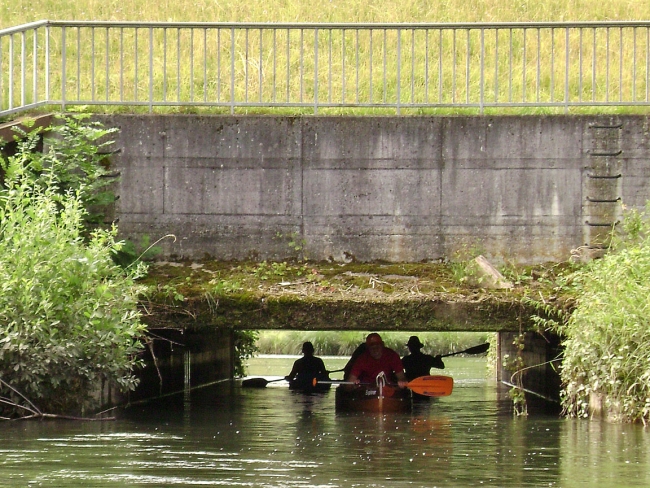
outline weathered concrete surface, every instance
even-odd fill
[[[471,248],[495,262],[535,263],[566,260],[574,247],[602,247],[612,224],[620,219],[620,203],[640,208],[650,196],[649,118],[639,116],[367,117],[176,116],[111,115],[98,117],[105,125],[120,128],[113,162],[122,174],[117,211],[123,236],[136,239],[145,234],[153,240],[170,233],[177,237],[161,243],[166,257],[189,258],[280,260],[299,256],[313,260],[414,262],[450,258]]]

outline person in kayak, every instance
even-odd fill
[[[381,337],[378,333],[372,333],[367,336],[365,343],[366,348],[358,357],[352,366],[348,380],[354,383],[369,383],[374,384],[378,375],[382,373],[389,379],[394,377],[401,388],[405,387],[407,383],[401,359],[395,351],[385,346]]]
[[[411,353],[402,358],[406,379],[410,381],[417,377],[430,375],[431,368],[445,369],[445,366],[440,355],[434,356],[420,352],[423,346],[418,336],[411,336],[406,345]]]
[[[329,375],[321,358],[314,356],[314,345],[310,342],[304,342],[302,346],[302,352],[304,356],[294,362],[291,372],[285,378],[289,383],[290,389],[310,390],[314,389],[313,381],[315,377],[319,380],[329,380]]]

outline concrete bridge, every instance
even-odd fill
[[[177,239],[162,241],[164,259],[271,260],[303,259],[332,262],[422,262],[452,259],[464,253],[479,251],[495,262],[532,263],[565,261],[577,247],[588,254],[601,253],[610,231],[621,219],[621,205],[642,208],[650,196],[649,177],[650,122],[646,116],[406,117],[329,117],[97,115],[96,119],[118,131],[111,163],[121,176],[116,188],[119,199],[114,212],[123,237],[138,241],[145,235],[153,240],[172,233]],[[188,347],[156,353],[173,378],[172,385],[200,383],[232,374],[233,323],[222,328],[170,322],[163,327],[170,338]],[[516,311],[503,320],[471,310],[461,315],[463,320],[425,321],[412,330],[493,330],[499,333],[499,357],[517,352],[512,345],[520,323],[526,330],[529,316]],[[526,337],[527,364],[541,364],[555,358],[560,344],[529,333]],[[547,396],[557,391],[557,379],[549,365],[541,371],[529,371],[527,383]],[[382,322],[344,321],[334,327],[386,331],[406,321],[399,319]],[[299,314],[285,321],[275,319],[266,309],[266,323],[301,329]],[[155,385],[157,376],[150,368],[151,383]],[[508,379],[509,374],[501,369],[498,377]]]
[[[622,206],[642,208],[650,195],[648,174],[649,122],[646,116],[444,117],[337,117],[127,116],[115,115],[97,117],[107,126],[120,128],[112,161],[121,174],[116,212],[123,235],[136,240],[145,235],[153,238],[174,233],[177,242],[163,242],[164,256],[171,259],[197,259],[206,256],[221,260],[271,260],[304,259],[335,262],[423,262],[449,259],[478,250],[494,262],[533,263],[565,261],[578,247],[587,258],[603,251],[610,231],[622,219]],[[476,309],[444,321],[411,322],[415,330],[493,330],[499,332],[499,358],[517,353],[513,343],[519,328],[528,329],[529,311],[514,307],[510,316],[495,321],[496,314],[480,316]],[[526,337],[526,364],[543,364],[555,358],[560,346],[556,337],[549,342],[530,332]],[[386,321],[345,320],[332,326],[334,316],[317,307],[310,316],[329,315],[331,328],[389,330],[409,321],[398,316]],[[549,364],[527,373],[527,384],[548,397],[557,393],[557,376]],[[274,317],[268,306],[255,323],[262,327],[312,328],[297,315]],[[499,378],[509,379],[511,374],[500,368]],[[212,343],[227,344],[222,337]],[[450,306],[439,302],[438,310]]]

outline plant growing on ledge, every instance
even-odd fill
[[[15,156],[0,160],[4,174],[4,187],[0,187],[0,418],[11,418],[55,415],[78,415],[89,405],[92,391],[106,381],[125,391],[135,388],[136,382],[131,370],[138,364],[137,355],[142,347],[139,340],[145,331],[136,307],[138,291],[134,282],[144,267],[136,265],[127,272],[114,263],[112,257],[122,244],[116,240],[116,229],[85,231],[87,187],[82,179],[74,185],[78,188],[62,191],[58,170],[66,162],[53,158],[58,164],[37,165],[37,159],[20,152]],[[29,145],[22,148],[29,151]]]

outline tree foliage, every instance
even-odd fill
[[[141,346],[139,339],[145,330],[136,307],[138,291],[134,281],[143,270],[137,267],[126,271],[115,264],[112,257],[122,244],[116,240],[117,228],[87,230],[87,208],[96,189],[92,175],[103,171],[81,168],[88,157],[77,153],[88,145],[88,140],[81,141],[78,133],[58,139],[68,141],[67,147],[76,149],[64,152],[55,142],[43,156],[33,154],[35,138],[30,135],[20,147],[16,155],[0,160],[4,174],[4,187],[0,189],[0,414],[6,418],[46,411],[77,414],[90,399],[92,390],[106,381],[124,390],[134,389],[137,381],[132,372]],[[88,135],[80,124],[78,130]]]
[[[593,261],[572,276],[574,290],[577,297],[576,307],[567,322],[560,330],[565,337],[565,355],[561,372],[564,385],[563,402],[566,413],[575,416],[587,416],[595,398],[601,399],[608,414],[624,421],[647,421],[650,417],[650,300],[650,227],[648,207],[645,212],[629,211],[619,234],[613,244],[611,251],[601,259]]]

